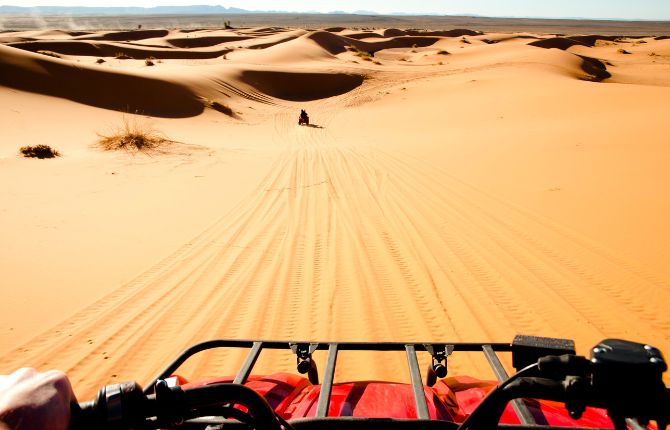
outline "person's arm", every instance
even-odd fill
[[[53,371],[41,373],[33,369],[25,368],[8,375],[0,375],[0,430],[48,430],[67,430],[70,422],[70,404],[76,400],[69,380],[63,372]]]

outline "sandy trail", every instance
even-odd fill
[[[103,382],[131,379],[145,381],[187,345],[214,338],[244,338],[326,340],[509,341],[517,332],[574,338],[583,348],[596,342],[625,323],[630,338],[645,338],[648,333],[669,333],[670,317],[662,305],[670,299],[654,278],[616,258],[563,227],[497,199],[409,155],[343,142],[331,128],[337,114],[324,103],[310,110],[320,122],[314,127],[296,127],[293,109],[280,109],[275,116],[275,142],[285,149],[254,192],[235,209],[171,255],[128,284],[3,358],[5,367],[17,367],[26,362],[64,369],[70,375],[81,398],[90,398]],[[377,356],[340,362],[337,379],[359,377],[407,380],[402,355],[389,358],[384,368],[377,365]],[[182,374],[197,376],[236,372],[242,354],[206,355],[188,364]],[[466,355],[451,360],[453,372],[490,376],[483,359]],[[295,359],[285,354],[259,363],[259,371],[291,370]],[[615,322],[600,313],[603,307],[621,317]]]

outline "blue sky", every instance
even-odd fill
[[[257,10],[315,11],[326,12],[337,10],[345,11],[368,10],[383,13],[403,12],[408,13],[471,14],[490,16],[541,17],[575,17],[605,19],[643,19],[670,20],[670,0],[458,0],[421,0],[417,1],[397,0],[285,0],[281,1],[271,0],[84,0],[0,0],[0,4],[9,4],[21,6],[53,5],[70,6],[142,6],[206,4]]]

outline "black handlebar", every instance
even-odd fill
[[[635,394],[628,395],[624,392],[615,392],[605,397],[592,388],[587,382],[580,378],[569,377],[561,381],[537,377],[523,377],[515,380],[503,387],[492,391],[460,427],[459,430],[474,429],[496,429],[508,402],[521,398],[530,398],[555,401],[564,403],[572,418],[579,419],[587,406],[597,408],[606,409],[616,429],[627,429],[626,418],[636,419],[640,424],[645,425],[651,420],[656,420],[658,429],[665,429],[670,417],[670,389],[665,389],[643,406],[631,399]],[[621,406],[622,400],[630,403],[626,406]],[[622,399],[612,400],[616,395]]]
[[[666,388],[662,379],[662,373],[668,369],[659,350],[648,345],[608,338],[594,347],[590,359],[576,355],[546,356],[516,374],[490,392],[473,413],[464,421],[458,430],[477,429],[495,429],[509,401],[519,398],[531,398],[563,402],[571,417],[578,420],[588,406],[605,409],[617,430],[627,430],[626,419],[633,418],[644,426],[651,420],[656,420],[659,429],[665,429],[670,419],[670,389]]]

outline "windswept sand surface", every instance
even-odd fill
[[[0,33],[0,184],[0,292],[0,373],[26,365],[67,370],[81,399],[89,399],[104,383],[132,379],[145,382],[188,345],[213,338],[243,338],[372,341],[508,342],[518,333],[575,339],[580,354],[605,337],[620,337],[655,345],[670,355],[670,228],[668,110],[670,95],[670,39],[660,37],[562,36],[525,33],[482,33],[466,30],[414,32],[391,28],[368,31],[344,29],[310,30],[269,27],[228,30],[104,32],[29,31]],[[173,142],[149,153],[105,152],[94,143],[125,121],[156,129]],[[342,354],[336,379],[358,378],[408,380],[402,355],[354,357]],[[235,372],[244,354],[209,354],[188,364],[182,373],[191,377]],[[450,371],[492,378],[483,357],[460,354],[450,360]],[[19,146],[48,143],[63,155],[50,161],[20,158]],[[259,371],[293,370],[294,357],[267,355],[259,360]],[[300,107],[310,112],[311,127],[296,126]],[[134,59],[115,59],[122,52]]]

